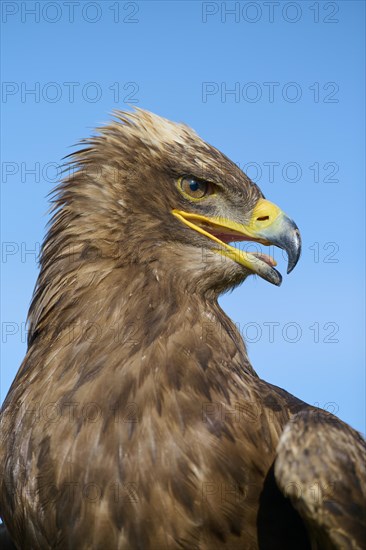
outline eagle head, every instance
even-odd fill
[[[74,239],[73,246],[83,259],[97,258],[112,262],[111,268],[134,264],[143,264],[154,272],[157,279],[163,277],[190,291],[219,293],[241,282],[250,274],[256,274],[276,285],[281,284],[281,275],[274,267],[277,263],[267,254],[245,252],[229,244],[240,241],[254,241],[266,246],[277,245],[288,253],[288,273],[294,268],[300,255],[301,245],[299,230],[293,221],[286,216],[279,207],[266,200],[256,184],[222,153],[204,141],[186,125],[174,123],[139,108],[133,113],[117,112],[115,121],[101,129],[98,135],[85,141],[87,148],[72,154],[72,173],[60,184],[56,201],[59,220],[63,219],[63,238],[57,240],[57,220],[53,225],[52,246],[57,248],[59,253],[68,230]],[[65,214],[68,218],[66,230]]]

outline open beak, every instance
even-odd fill
[[[254,241],[267,246],[274,245],[285,250],[288,256],[288,264],[287,273],[291,272],[297,264],[301,251],[301,239],[299,230],[294,222],[277,206],[269,201],[261,198],[253,209],[249,223],[245,225],[223,218],[210,218],[197,214],[173,209],[172,213],[186,225],[216,242],[219,246],[213,250],[222,255],[230,258],[270,282],[278,286],[282,283],[282,275],[273,267],[277,264],[274,259],[266,254],[245,252],[229,245],[230,242],[247,241]]]

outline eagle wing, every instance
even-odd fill
[[[317,544],[316,548],[324,550],[337,548],[359,550],[366,549],[366,469],[365,465],[366,451],[365,441],[360,434],[334,416],[319,409],[312,408],[297,413],[286,426],[279,441],[274,468],[275,480],[282,494],[289,499],[305,523],[311,537]]]
[[[3,550],[16,550],[16,548],[13,543],[11,539],[7,529],[4,524],[0,524],[0,548]]]

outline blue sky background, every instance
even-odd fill
[[[257,180],[267,198],[279,204],[299,225],[303,239],[303,255],[295,271],[287,277],[281,252],[274,251],[285,280],[279,289],[255,277],[221,299],[222,308],[235,320],[247,341],[250,359],[260,376],[280,386],[308,402],[330,410],[361,431],[365,431],[364,314],[364,198],[365,175],[364,154],[364,2],[280,2],[271,14],[265,2],[83,2],[75,2],[73,10],[62,2],[40,2],[35,15],[36,2],[2,2],[3,55],[2,144],[2,342],[1,396],[3,400],[26,350],[24,324],[38,270],[34,252],[44,237],[48,205],[46,196],[58,180],[55,167],[78,140],[91,134],[93,128],[107,121],[112,110],[135,104],[171,119],[191,125],[203,138],[222,150]],[[36,168],[36,175],[26,171]]]

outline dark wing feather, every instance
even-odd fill
[[[11,540],[9,533],[4,524],[0,524],[0,548],[3,550],[16,550],[15,546]]]
[[[365,466],[366,448],[365,442],[361,435],[332,415],[318,409],[309,409],[296,414],[286,426],[279,442],[275,464],[275,476],[278,486],[283,494],[288,497],[306,524],[312,539],[317,542],[315,547],[322,550],[333,549],[344,549],[361,550],[366,548],[366,470]]]

